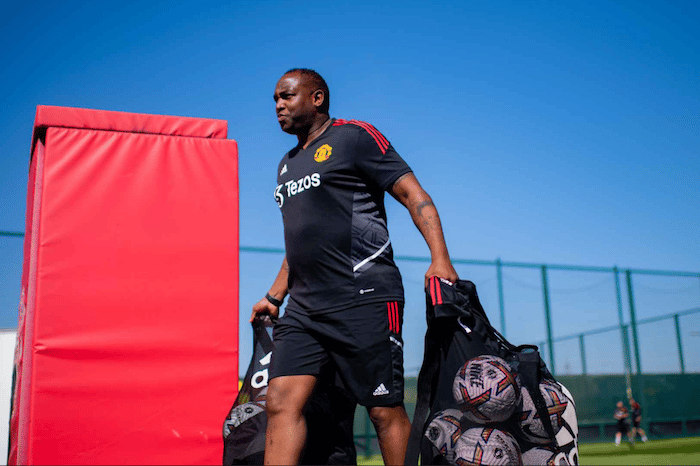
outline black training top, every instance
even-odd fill
[[[614,417],[617,421],[617,425],[619,426],[623,426],[627,424],[628,418],[628,412],[624,409],[616,408],[614,413]]]
[[[638,403],[636,406],[632,406],[631,409],[633,419],[635,419],[641,416],[642,414],[642,410],[640,405]]]
[[[388,190],[398,178],[411,170],[382,134],[369,124],[359,121],[334,119],[329,127],[305,149],[297,146],[285,155],[278,166],[278,183],[274,195],[283,215],[286,255],[289,266],[289,308],[304,313],[332,310],[368,302],[391,300],[403,301],[403,288],[400,274],[393,260],[393,254],[389,238],[384,201],[384,191]]]

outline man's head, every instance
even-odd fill
[[[301,134],[308,131],[315,121],[328,119],[329,110],[329,90],[325,81],[315,70],[296,68],[286,72],[277,83],[273,97],[276,103],[276,113],[282,130],[291,134]]]

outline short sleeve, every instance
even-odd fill
[[[384,190],[390,189],[394,182],[401,176],[412,171],[408,165],[394,149],[387,139],[375,128],[371,125],[367,123],[361,123],[361,130],[358,136],[358,150],[356,154],[355,165],[361,171],[376,183]]]

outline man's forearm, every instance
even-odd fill
[[[271,287],[269,293],[272,296],[277,299],[282,300],[284,299],[288,292],[289,267],[285,256],[282,263],[280,270]]]
[[[431,252],[431,257],[433,260],[440,259],[449,260],[449,256],[438,211],[429,195],[423,190],[415,199],[411,199],[407,206],[414,223],[424,238]]]
[[[426,273],[426,287],[430,277],[437,276],[453,282],[459,278],[457,273],[451,263],[438,212],[431,198],[418,182],[413,173],[407,173],[399,178],[392,187],[390,192],[396,199],[406,207],[414,223],[424,238],[430,250],[431,256],[431,264]]]

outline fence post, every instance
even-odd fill
[[[502,272],[502,264],[500,258],[497,258],[496,262],[497,274],[497,282],[498,286],[500,314],[501,330],[502,335],[506,336],[505,316],[504,305],[503,287]]]
[[[547,340],[548,342],[550,370],[553,376],[556,376],[556,369],[554,355],[553,341],[551,317],[547,275],[547,266],[542,264],[541,268],[544,300],[545,313],[547,332]]]
[[[582,371],[582,375],[587,375],[586,357],[585,350],[584,334],[582,333],[583,334],[579,334],[579,342],[581,357]]]
[[[632,399],[631,376],[631,358],[628,333],[627,328],[624,324],[624,322],[621,291],[619,277],[619,271],[616,265],[613,270],[615,281],[617,303],[618,317],[620,328],[623,356],[623,363],[625,367],[627,397]]]
[[[685,370],[683,352],[682,340],[681,335],[679,319],[679,315],[674,313],[674,321],[678,348],[679,360],[681,374],[685,374]]]
[[[642,406],[646,406],[644,392],[644,388],[639,350],[637,330],[636,315],[632,282],[631,272],[628,268],[625,272],[627,285],[631,324],[635,358],[635,362],[637,371],[636,375],[639,393],[638,396]]]

